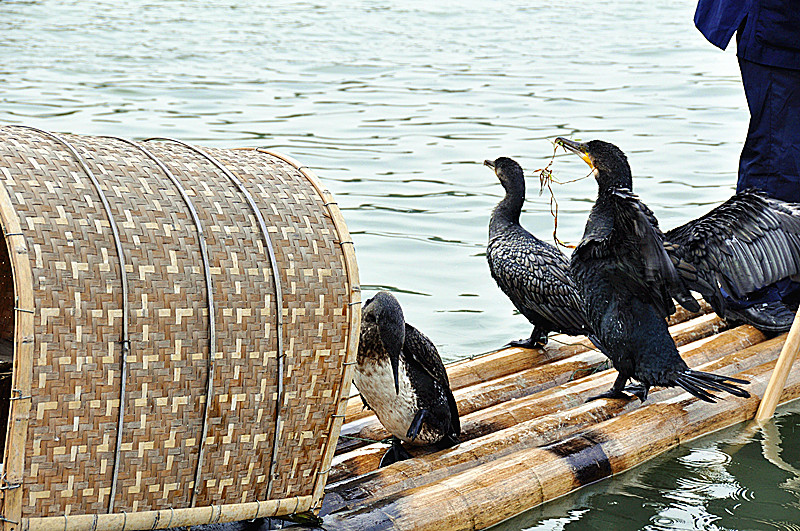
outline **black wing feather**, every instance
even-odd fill
[[[573,334],[585,334],[588,330],[582,310],[582,301],[572,278],[569,273],[569,261],[557,248],[538,239],[519,226],[490,241],[487,250],[487,258],[492,276],[503,292],[507,295],[518,310],[535,325],[548,329]]]
[[[457,405],[450,388],[449,379],[444,365],[436,347],[430,339],[407,322],[405,328],[405,340],[403,348],[403,352],[408,360],[412,360],[422,369],[430,375],[433,380],[439,384],[445,393],[450,411],[450,418],[451,426],[456,436],[460,433],[460,423]]]
[[[638,285],[640,294],[650,297],[652,303],[664,317],[671,315],[676,310],[672,301],[673,297],[687,309],[695,312],[700,310],[699,305],[688,291],[664,245],[664,237],[652,212],[637,196],[627,189],[615,189],[607,197],[610,206],[605,209],[593,209],[587,224],[587,230],[575,253],[587,253],[596,257],[619,257],[624,251],[613,238],[615,218],[622,226],[615,228],[627,235],[628,239],[636,242],[636,247],[627,251],[630,255],[628,259],[616,261],[615,266],[622,274],[621,282]],[[636,235],[633,240],[629,235]]]
[[[693,265],[697,272],[694,278],[677,269],[689,287],[701,293],[719,311],[723,309],[720,288],[739,298],[784,278],[797,276],[800,272],[800,204],[785,203],[752,191],[745,191],[737,194],[703,216],[667,232],[664,237],[670,244],[668,251],[675,262],[683,261]]]
[[[430,339],[411,325],[407,323],[405,325],[405,341],[403,347],[403,351],[407,359],[412,359],[439,384],[445,387],[449,388],[449,379],[445,368],[437,349]]]

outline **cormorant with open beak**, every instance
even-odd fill
[[[700,399],[710,402],[716,401],[713,391],[723,391],[741,397],[749,397],[748,393],[736,385],[749,383],[743,380],[691,370],[681,358],[667,327],[666,318],[675,311],[673,297],[689,311],[699,311],[699,305],[688,290],[705,282],[703,289],[712,289],[702,263],[693,264],[683,261],[681,255],[667,253],[669,247],[653,213],[632,191],[632,176],[626,155],[612,144],[597,139],[583,144],[559,137],[556,142],[581,157],[591,167],[598,186],[598,196],[587,221],[583,237],[571,257],[570,270],[585,304],[585,314],[588,322],[619,374],[611,389],[595,398],[623,398],[625,389],[644,401],[651,386],[679,386]],[[638,381],[639,385],[625,387],[631,377]],[[689,283],[685,279],[690,272],[693,278]]]
[[[664,246],[684,284],[690,289],[700,293],[720,317],[740,323],[749,324],[765,332],[787,332],[793,323],[794,314],[781,305],[766,311],[759,306],[734,310],[726,306],[725,294],[736,300],[742,300],[761,289],[776,282],[796,279],[800,273],[800,204],[788,203],[772,198],[753,190],[736,193],[725,202],[704,215],[664,233]],[[600,149],[601,140],[582,144],[564,139],[556,139],[565,148],[576,153],[590,165],[595,173],[599,171],[589,155],[590,145],[596,145],[595,150]],[[628,165],[624,155],[615,145],[607,144],[613,147]]]

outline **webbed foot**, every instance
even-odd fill
[[[612,388],[606,392],[591,396],[586,399],[586,402],[588,402],[603,398],[614,399],[629,399],[630,397],[621,391]]]
[[[602,398],[617,399],[627,399],[631,398],[622,391],[627,388],[625,386],[629,378],[628,377],[618,372],[617,378],[611,388],[607,391],[598,395],[591,396],[586,399],[586,402],[588,402]]]
[[[504,347],[514,347],[530,349],[534,349],[544,347],[548,341],[547,333],[534,328],[534,329],[530,337],[509,342]]]
[[[384,467],[396,462],[408,459],[412,457],[402,445],[400,440],[396,437],[391,437],[391,446],[380,460],[379,468]]]
[[[624,388],[624,391],[631,393],[635,396],[642,402],[646,400],[648,395],[649,387],[642,384],[632,384],[634,385],[629,385]]]

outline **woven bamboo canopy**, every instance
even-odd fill
[[[62,135],[20,126],[0,127],[0,366],[11,367],[11,379],[0,376],[0,419],[8,419],[3,455],[0,515],[5,529],[152,529],[318,511],[347,402],[360,324],[358,273],[351,239],[335,202],[312,173],[291,158],[259,149],[232,150],[200,148],[167,138],[133,142],[120,138]]]
[[[670,331],[686,363],[699,369],[749,379],[750,399],[723,397],[713,405],[700,401],[677,388],[654,388],[646,402],[603,399],[585,403],[586,398],[609,389],[617,373],[608,367],[607,359],[584,339],[555,336],[544,349],[528,350],[513,348],[455,363],[447,368],[461,416],[461,444],[442,451],[429,447],[408,448],[414,457],[379,469],[377,465],[387,446],[378,442],[388,435],[370,412],[361,410],[358,397],[351,398],[326,491],[322,512],[325,529],[473,530],[488,527],[535,506],[612,475],[623,472],[683,442],[754,417],[787,334],[772,338],[747,325],[732,329],[712,312],[698,316],[681,311],[671,319]],[[800,366],[790,371],[779,401],[783,403],[800,397]]]

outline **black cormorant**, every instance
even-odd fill
[[[691,370],[681,358],[667,327],[666,318],[675,311],[673,297],[689,311],[699,311],[699,305],[690,293],[664,244],[664,237],[652,212],[632,191],[631,171],[624,153],[611,143],[595,140],[584,144],[560,138],[556,142],[579,155],[591,166],[598,185],[598,197],[591,211],[581,240],[572,255],[570,269],[585,303],[585,312],[587,320],[619,374],[611,389],[597,397],[620,398],[625,396],[623,390],[631,392],[644,401],[651,386],[679,386],[700,399],[711,402],[716,401],[712,391],[724,391],[740,397],[749,397],[748,393],[736,385],[749,383],[743,380]],[[641,385],[625,387],[630,378],[637,380]]]
[[[382,424],[392,435],[392,446],[381,460],[380,467],[411,457],[402,446],[401,441],[413,444],[437,444],[441,449],[459,443],[460,423],[456,403],[450,388],[447,373],[435,346],[427,337],[405,321],[400,305],[392,294],[382,291],[367,301],[362,310],[362,321],[354,382],[366,405],[373,410]]]
[[[725,306],[724,292],[734,299],[742,299],[762,288],[778,281],[800,275],[800,204],[793,204],[770,198],[756,191],[742,191],[706,214],[664,233],[664,245],[671,260],[686,287],[700,293],[720,317],[732,319],[734,311]],[[755,307],[747,311],[736,311],[735,321],[748,323],[765,332],[786,332],[791,326],[794,315],[781,305],[783,312],[761,312]],[[559,139],[560,144],[579,155],[594,169],[586,151],[592,142],[585,144]],[[609,144],[616,153],[608,158],[621,157],[617,164],[624,163],[629,175],[630,171],[625,155],[614,144]],[[601,149],[603,142],[594,140],[594,151]]]
[[[534,327],[530,338],[510,342],[509,345],[527,348],[544,345],[551,330],[572,335],[580,335],[589,333],[582,311],[582,302],[569,272],[569,261],[557,248],[538,239],[522,227],[519,222],[521,209],[525,199],[525,182],[522,168],[513,159],[502,157],[494,161],[486,160],[484,164],[493,169],[505,190],[505,196],[494,209],[489,223],[489,239],[486,254],[492,276],[520,313],[524,315]]]

